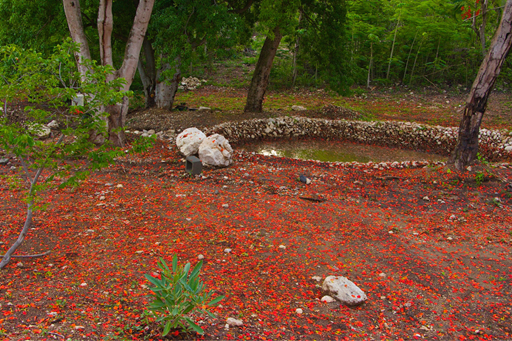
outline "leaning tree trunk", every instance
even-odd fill
[[[476,159],[478,149],[480,125],[485,112],[489,96],[512,44],[512,0],[508,0],[504,9],[500,25],[494,37],[487,55],[483,61],[473,85],[467,101],[459,128],[457,144],[449,163],[454,165],[458,170],[462,170]]]
[[[274,28],[274,39],[267,37],[262,48],[251,82],[248,92],[246,104],[244,110],[246,112],[261,112],[265,92],[269,82],[269,78],[272,64],[282,37],[279,27]]]
[[[181,60],[178,56],[175,61],[175,72],[172,79],[168,80],[161,74],[165,71],[171,69],[171,66],[167,62],[163,67],[157,71],[156,96],[156,106],[160,109],[171,110],[174,102],[175,95],[176,95],[181,77]]]

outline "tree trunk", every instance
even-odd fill
[[[262,48],[251,82],[248,92],[246,105],[244,109],[245,112],[261,112],[265,92],[268,85],[272,64],[282,37],[279,27],[274,28],[274,38],[267,37]]]
[[[85,76],[87,69],[82,62],[83,60],[87,59],[91,59],[90,52],[86,35],[84,30],[80,7],[80,2],[72,0],[63,0],[63,5],[65,12],[70,33],[72,39],[75,43],[79,44],[79,51],[75,53],[75,58],[77,62],[78,70],[83,78]]]
[[[138,69],[141,80],[143,84],[145,97],[145,108],[156,107],[155,97],[156,83],[156,66],[154,55],[154,50],[149,40],[145,37],[143,44],[143,53],[140,53],[144,56],[145,64],[142,58],[139,58],[138,65]]]
[[[299,51],[300,43],[300,37],[298,33],[297,33],[294,50],[293,55],[292,74],[292,88],[296,87],[295,86],[297,75],[297,60]],[[302,17],[302,10],[299,14],[298,25],[300,25]]]
[[[176,95],[181,77],[181,59],[177,56],[175,66],[175,72],[171,80],[163,79],[160,81],[163,72],[172,68],[167,62],[163,67],[157,71],[157,76],[156,91],[155,95],[156,99],[156,106],[160,109],[171,110],[174,102],[175,95]]]
[[[487,55],[483,61],[473,85],[467,101],[459,128],[457,143],[449,163],[454,165],[456,169],[462,170],[472,163],[477,156],[479,139],[479,131],[481,122],[486,109],[489,96],[512,44],[512,0],[508,0],[504,9],[500,25],[494,37]]]
[[[121,66],[109,79],[124,78],[126,82],[120,90],[127,91],[130,87],[137,69],[140,52],[152,11],[155,0],[139,0],[135,16],[126,46],[123,61]],[[79,64],[79,70],[82,75],[87,71],[80,62],[85,59],[90,59],[90,53],[82,22],[79,0],[63,0],[66,17],[73,41],[80,44],[77,60]],[[100,48],[101,64],[114,67],[113,62],[111,38],[113,27],[112,0],[100,0],[98,14],[98,29]],[[126,120],[126,116],[128,109],[128,100],[126,97],[123,102],[105,108],[109,115],[108,120],[108,129],[110,141],[116,146],[124,147],[125,139],[123,127]]]
[[[394,47],[395,47],[397,32],[400,24],[401,8],[398,16],[397,23],[395,29],[392,45],[389,59],[387,72],[386,75],[386,79],[389,79],[390,70],[393,56],[394,52]]]

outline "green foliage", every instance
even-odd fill
[[[153,47],[159,57],[158,66],[162,71],[159,81],[171,80],[178,67],[184,77],[192,74],[194,65],[203,65],[210,62],[219,54],[221,58],[230,57],[235,53],[233,49],[245,31],[244,23],[240,17],[230,12],[226,2],[212,2],[208,0],[163,0],[156,2],[151,21],[148,30],[148,37],[153,43]],[[163,64],[169,64],[170,68],[163,68]],[[181,64],[188,68],[180,68]]]
[[[99,111],[103,106],[121,101],[124,96],[130,94],[117,91],[125,80],[119,79],[111,81],[105,80],[114,71],[109,67],[96,65],[93,61],[88,61],[89,72],[81,79],[76,67],[73,54],[77,47],[68,40],[63,44],[56,47],[52,55],[47,58],[32,50],[25,50],[13,45],[0,47],[0,102],[5,111],[0,119],[0,148],[8,155],[16,157],[22,164],[18,175],[29,188],[27,198],[29,202],[34,200],[38,193],[51,187],[62,187],[77,184],[92,171],[108,166],[120,152],[109,147],[108,142],[99,147],[89,141],[91,130],[106,137],[105,113]],[[56,118],[60,125],[59,132],[45,141],[37,137],[45,128],[45,124]],[[24,120],[15,119],[11,105],[20,102],[26,103],[23,114]],[[85,106],[70,105],[80,92],[85,96]]]
[[[199,261],[189,274],[191,264],[186,262],[185,266],[178,265],[178,260],[176,255],[174,255],[171,268],[168,267],[165,261],[161,258],[157,265],[161,270],[161,277],[157,278],[146,274],[145,277],[155,286],[151,288],[154,300],[149,306],[150,311],[154,313],[156,317],[156,321],[163,326],[163,336],[167,335],[171,329],[180,328],[183,330],[192,330],[200,334],[205,333],[188,315],[197,310],[215,318],[215,316],[206,308],[216,306],[225,296],[219,296],[210,301],[213,292],[202,293],[205,288],[204,284],[199,278],[199,274],[202,267],[202,261]]]

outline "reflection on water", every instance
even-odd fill
[[[275,141],[259,141],[249,144],[239,146],[240,149],[265,155],[279,156],[288,158],[307,159],[332,162],[351,162],[353,161],[365,163],[372,161],[377,162],[404,161],[420,161],[424,160],[437,161],[446,161],[448,158],[439,155],[400,149],[352,143],[348,142],[313,140],[279,140]]]

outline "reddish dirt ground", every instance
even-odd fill
[[[196,263],[199,253],[205,256],[201,276],[209,289],[226,296],[214,311],[218,319],[195,316],[194,320],[205,330],[205,335],[173,331],[165,339],[258,340],[401,340],[506,340],[512,338],[512,229],[512,168],[479,166],[472,172],[459,173],[437,166],[415,169],[379,170],[370,165],[355,169],[333,164],[268,157],[236,151],[234,166],[222,169],[204,169],[204,178],[185,175],[182,157],[164,142],[159,142],[146,153],[124,158],[104,171],[94,174],[78,188],[52,191],[42,197],[50,206],[35,215],[33,226],[18,254],[40,253],[51,249],[51,254],[38,259],[14,259],[0,274],[0,339],[12,340],[161,340],[159,325],[143,317],[151,294],[144,276],[157,270],[156,262],[161,257],[169,261],[177,253],[181,262]],[[0,180],[0,253],[4,252],[18,234],[24,220],[23,192],[12,189],[3,176]],[[314,276],[324,278],[329,275],[345,275],[367,293],[368,301],[359,306],[350,308],[335,302],[325,304],[319,300],[324,294]],[[225,329],[227,317],[243,319],[243,326]],[[16,163],[0,166],[1,175],[13,174]],[[297,181],[300,173],[312,179],[310,186]]]

